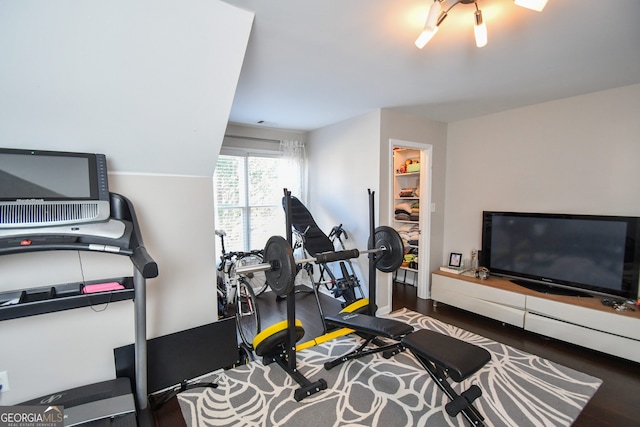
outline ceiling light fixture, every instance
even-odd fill
[[[476,9],[474,16],[475,20],[474,31],[477,47],[484,47],[487,43],[487,29],[483,19],[481,10],[479,8],[476,0],[433,0],[423,30],[415,42],[416,46],[421,49],[430,41],[437,32],[440,25],[448,15],[449,11],[458,4],[474,4]],[[542,11],[548,0],[514,0],[515,4],[527,8],[538,11]]]

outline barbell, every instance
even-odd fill
[[[297,265],[313,262],[321,264],[331,262],[356,258],[363,254],[374,254],[373,262],[378,270],[384,272],[393,272],[401,266],[404,258],[404,244],[396,230],[388,226],[379,226],[374,230],[373,242],[368,242],[371,249],[363,250],[354,249],[319,253],[313,257],[295,260],[293,251],[287,240],[280,236],[273,236],[268,239],[264,249],[263,263],[259,264],[242,266],[237,267],[236,274],[246,274],[263,270],[268,284],[278,296],[284,296],[291,292],[295,285],[295,277],[297,273]]]

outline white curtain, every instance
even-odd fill
[[[307,163],[304,142],[293,140],[282,140],[280,144],[280,150],[284,159],[286,159],[285,171],[281,171],[284,178],[285,186],[290,190],[292,195],[296,196],[300,201],[306,204],[307,180],[307,172],[306,167]]]

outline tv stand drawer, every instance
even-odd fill
[[[564,322],[577,325],[581,327],[639,341],[640,343],[640,319],[622,315],[612,310],[608,311],[597,310],[573,304],[550,300],[531,296],[527,296],[526,305],[527,316],[532,315],[540,315],[560,322]],[[599,298],[595,298],[599,301],[593,301],[600,305]],[[528,329],[526,323],[525,321],[525,329]]]
[[[434,274],[432,280],[431,299],[440,302],[507,323],[522,328],[524,327],[525,304],[526,299],[524,295],[493,287],[487,287],[454,277]]]
[[[596,330],[544,316],[530,312],[526,312],[525,330],[533,332],[595,350],[633,361],[640,362],[640,341]]]

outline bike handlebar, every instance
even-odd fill
[[[228,234],[226,234],[225,230],[219,229],[214,230],[216,236],[220,237],[221,243],[222,255],[219,257],[223,260],[230,260],[234,257],[241,258],[251,255],[256,255],[263,256],[264,252],[264,249],[255,250],[247,251],[249,252],[243,251],[238,251],[226,252],[224,238]]]
[[[229,260],[235,257],[238,258],[242,258],[246,257],[250,255],[258,255],[262,256],[264,252],[264,250],[260,249],[261,250],[242,251],[238,251],[228,252],[222,255],[221,258],[227,260]]]

